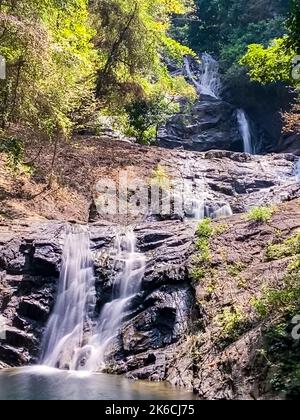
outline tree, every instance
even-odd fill
[[[168,117],[178,111],[178,104],[165,98],[162,94],[156,94],[152,98],[136,101],[135,101],[127,105],[126,109],[129,119],[129,125],[128,134],[136,137],[137,141],[142,144],[149,144],[156,140],[158,127],[167,121]]]
[[[291,0],[291,10],[289,18],[287,23],[288,31],[288,40],[287,44],[289,48],[293,49],[297,54],[300,54],[300,1],[298,0]]]
[[[171,86],[173,82],[167,71],[163,59],[164,54],[178,61],[186,54],[193,53],[189,48],[183,46],[171,38],[168,34],[171,23],[171,17],[173,13],[184,13],[186,9],[184,0],[94,0],[91,5],[94,16],[94,22],[97,32],[95,43],[98,49],[100,57],[100,65],[97,78],[97,96],[105,100],[120,104],[120,99],[124,104],[138,97],[142,98],[157,83],[164,79],[164,86],[168,80]]]
[[[4,132],[14,125],[30,128],[41,141],[51,141],[53,145],[52,173],[60,140],[68,138],[77,124],[90,120],[100,121],[96,117],[101,112],[107,115],[118,115],[120,121],[126,121],[121,125],[128,129],[129,117],[126,113],[126,107],[139,101],[150,104],[153,97],[160,95],[164,98],[163,102],[170,101],[174,96],[193,95],[194,89],[181,77],[172,77],[167,70],[166,57],[180,62],[185,54],[194,54],[191,50],[172,39],[169,34],[172,15],[185,13],[187,9],[184,0],[4,0],[0,4],[0,55],[5,57],[7,64],[7,77],[5,81],[0,81],[0,123]]]
[[[0,54],[5,57],[7,65],[7,79],[0,82],[0,119],[3,130],[12,123],[26,126],[38,133],[41,139],[54,141],[54,162],[59,139],[68,136],[73,126],[72,113],[79,107],[83,97],[92,93],[94,86],[94,81],[93,77],[97,55],[91,42],[95,32],[89,26],[88,0],[71,0],[67,1],[53,0],[24,0],[20,2],[11,0],[0,2],[0,20],[1,24],[0,37],[1,41]]]
[[[248,50],[240,62],[243,65],[247,66],[249,74],[252,80],[265,84],[281,81],[285,82],[290,86],[294,86],[299,92],[300,82],[299,59],[297,55],[300,51],[300,4],[299,0],[291,0],[291,9],[289,17],[287,21],[287,34],[285,37],[273,40],[271,44],[266,48],[262,45],[257,44],[249,45]],[[283,130],[288,133],[294,132],[298,134],[300,125],[299,98],[298,102],[292,105],[291,111],[283,113]]]
[[[207,52],[216,55],[220,58],[223,69],[228,70],[232,64],[236,63],[246,51],[248,43],[263,43],[266,47],[270,40],[284,35],[284,21],[289,9],[287,0],[266,0],[262,1],[252,0],[195,0],[195,10],[186,20],[176,19],[174,21],[175,29],[174,33],[178,35],[180,40],[184,41],[195,51],[199,53]],[[180,28],[177,32],[175,28]]]
[[[265,84],[280,81],[284,81],[288,82],[291,81],[292,60],[294,55],[293,51],[287,51],[286,46],[287,38],[282,38],[273,40],[270,46],[266,48],[262,45],[256,44],[249,45],[247,53],[244,56],[240,61],[240,63],[248,68],[248,73],[251,79],[260,83]]]

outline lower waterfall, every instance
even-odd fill
[[[57,297],[53,312],[50,317],[43,339],[42,348],[41,364],[49,367],[76,370],[78,367],[78,354],[84,343],[84,330],[89,328],[90,320],[94,312],[96,299],[95,296],[95,284],[92,255],[90,249],[90,240],[88,231],[85,227],[77,226],[69,226],[67,232],[64,248],[62,264]]]
[[[105,304],[100,314],[94,336],[91,339],[87,348],[89,354],[84,368],[91,371],[97,371],[102,369],[105,365],[105,356],[109,351],[114,339],[116,338],[123,319],[126,314],[130,302],[140,290],[146,267],[146,260],[145,256],[137,251],[136,243],[137,241],[134,231],[130,228],[123,232],[117,232],[113,251],[114,255],[114,269],[116,276],[114,281],[111,301]]]
[[[113,272],[116,273],[113,285],[111,301],[105,304],[97,321],[95,321],[96,296],[94,271],[92,254],[90,248],[90,240],[88,231],[84,228],[75,226],[68,228],[65,243],[57,299],[54,309],[47,326],[43,339],[41,364],[50,367],[71,370],[80,370],[97,371],[102,369],[105,364],[105,355],[118,332],[131,299],[140,291],[141,283],[144,276],[146,261],[145,256],[136,250],[136,238],[133,229],[128,229],[124,232],[117,232],[114,244],[110,254],[114,260]]]
[[[296,182],[300,182],[300,159],[298,159],[295,165],[294,170],[294,175]]]
[[[240,133],[243,139],[244,151],[245,153],[254,154],[254,148],[252,142],[252,138],[251,134],[250,125],[247,117],[245,111],[244,111],[240,109],[237,112],[237,118],[239,126]]]

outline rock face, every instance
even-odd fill
[[[159,132],[159,145],[163,147],[172,148],[178,148],[182,147],[187,150],[197,151],[201,152],[216,149],[238,151],[243,151],[243,140],[238,128],[236,109],[228,103],[207,96],[196,103],[191,110],[185,110],[183,106],[181,113],[174,116],[167,123]]]
[[[194,315],[194,297],[185,263],[190,254],[193,237],[194,227],[177,222],[168,222],[150,223],[136,227],[136,232],[140,251],[145,254],[147,263],[145,275],[142,284],[141,291],[134,299],[128,311],[120,332],[113,346],[113,350],[108,358],[109,366],[109,371],[117,373],[131,372],[132,377],[159,379],[156,371],[158,360],[165,359],[164,353],[169,351],[169,347],[180,340],[183,336],[189,332]],[[113,278],[113,260],[107,259],[103,256],[96,260],[97,290],[100,308],[110,299],[112,294]],[[98,250],[99,228],[96,224],[91,227],[92,234],[91,238]]]
[[[295,168],[299,159],[291,154],[273,154],[265,156],[252,156],[248,154],[218,150],[205,153],[197,153],[186,151],[174,151],[167,153],[157,163],[156,169],[142,172],[142,162],[129,171],[130,178],[140,181],[146,189],[152,181],[156,182],[157,167],[165,181],[163,198],[171,210],[164,212],[153,212],[153,207],[135,207],[136,213],[134,217],[126,213],[115,213],[107,215],[104,208],[97,204],[105,201],[108,197],[106,190],[100,191],[94,190],[94,204],[91,208],[90,221],[104,220],[108,219],[112,221],[119,220],[121,224],[128,223],[138,223],[143,220],[182,219],[193,216],[189,202],[204,204],[205,217],[215,217],[217,211],[229,204],[234,214],[247,212],[251,207],[273,204],[289,201],[300,196],[299,184],[295,176]],[[135,206],[136,202],[132,198],[136,192],[137,184],[128,182],[128,195],[126,199],[131,200],[131,205]],[[175,211],[171,211],[173,201],[179,198],[179,203]]]
[[[283,314],[284,300],[278,303],[274,310],[263,314],[259,311],[257,303],[263,302],[265,294],[272,290],[278,292],[283,289],[285,283],[283,279],[290,269],[293,258],[280,257],[272,259],[266,254],[271,244],[281,244],[300,230],[300,209],[296,200],[277,209],[270,222],[266,224],[242,220],[238,216],[227,220],[224,232],[212,237],[210,243],[211,260],[205,267],[203,277],[195,281],[196,299],[200,304],[203,315],[194,338],[194,387],[201,399],[250,399],[283,398],[287,397],[287,390],[291,392],[294,375],[293,364],[299,363],[299,340],[292,339],[291,324],[293,316],[289,311],[287,316]],[[299,381],[294,386],[299,397]],[[230,322],[234,322],[234,328],[230,328]],[[282,384],[288,384],[287,388]]]
[[[62,233],[62,225],[55,222],[51,225],[37,226],[21,225],[0,226],[0,313],[5,322],[5,334],[0,341],[0,362],[12,366],[21,366],[38,360],[41,338],[44,326],[48,318],[55,296],[61,256],[61,246],[58,240]]]
[[[269,263],[264,258],[266,245],[280,234],[285,238],[299,227],[299,208],[296,200],[300,195],[300,185],[295,176],[295,168],[298,158],[289,154],[258,156],[217,150],[205,153],[160,149],[154,149],[117,143],[114,147],[114,159],[111,164],[111,156],[105,156],[102,173],[97,167],[89,180],[94,184],[101,173],[114,181],[119,166],[148,187],[150,179],[163,179],[161,201],[174,197],[175,188],[166,188],[166,180],[175,187],[188,183],[194,200],[205,201],[205,216],[211,216],[228,204],[236,215],[220,222],[227,229],[211,242],[212,264],[210,276],[195,284],[189,268],[195,252],[194,236],[196,221],[189,218],[185,208],[165,214],[140,213],[131,219],[115,213],[109,221],[95,205],[98,198],[94,187],[94,202],[91,206],[90,221],[91,247],[94,255],[97,302],[94,317],[96,321],[104,304],[110,300],[115,276],[113,259],[110,252],[118,225],[134,224],[139,251],[145,254],[147,263],[141,289],[128,308],[119,333],[107,357],[109,371],[133,378],[163,380],[192,389],[203,399],[263,398],[269,390],[260,388],[265,378],[257,380],[261,363],[252,368],[256,360],[254,356],[263,337],[261,325],[251,314],[250,298],[261,290],[263,279],[268,278],[275,286],[283,280],[278,274],[286,269],[286,260]],[[21,366],[38,361],[43,332],[56,298],[65,232],[65,223],[55,221],[31,222],[11,221],[0,224],[0,314],[5,323],[5,338],[0,329],[0,368],[8,366]],[[234,342],[218,345],[220,332],[214,321],[223,310],[234,306],[233,301],[249,316],[243,335],[238,335]],[[246,222],[238,216],[250,208],[268,204],[278,204],[278,211],[269,225],[257,225]],[[212,283],[212,274],[218,272],[216,284]],[[245,281],[234,275],[237,268]],[[131,198],[135,191],[131,186],[128,190]]]

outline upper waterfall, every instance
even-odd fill
[[[219,64],[210,54],[204,53],[201,57],[201,61],[196,71],[191,69],[190,59],[187,56],[185,59],[185,70],[188,77],[194,84],[199,94],[210,96],[219,100],[222,87],[221,80],[219,72]]]
[[[41,363],[46,366],[66,369],[77,370],[77,366],[78,352],[83,345],[84,335],[84,331],[87,326],[89,320],[94,311],[95,303],[95,282],[93,268],[93,262],[90,247],[90,239],[87,229],[79,226],[69,226],[65,241],[62,264],[56,303],[52,314],[50,317],[43,339]]]

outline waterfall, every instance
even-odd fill
[[[57,300],[53,312],[47,325],[43,340],[41,363],[46,366],[73,370],[77,370],[77,356],[83,344],[85,329],[89,327],[89,320],[94,311],[95,305],[95,284],[92,255],[90,249],[90,240],[88,230],[80,226],[69,226],[65,241],[61,271],[58,290]]]
[[[142,280],[144,276],[146,264],[145,256],[137,251],[136,246],[136,237],[132,228],[123,233],[117,233],[113,251],[115,264],[114,270],[116,274],[114,281],[111,301],[105,304],[101,312],[97,323],[95,335],[91,339],[89,343],[83,351],[87,353],[85,369],[92,371],[97,371],[104,367],[105,363],[105,357],[118,333],[131,301],[140,290]]]
[[[193,200],[192,201],[192,212],[191,216],[193,220],[199,221],[204,219],[205,217],[205,201],[203,200],[199,200],[195,199]]]
[[[300,182],[300,158],[295,165],[294,170],[294,175],[296,182]]]
[[[105,304],[97,321],[92,324],[95,313],[96,294],[93,261],[90,249],[90,240],[88,231],[81,227],[70,227],[67,233],[64,247],[63,256],[57,299],[53,312],[47,325],[43,340],[41,364],[49,367],[73,370],[83,370],[96,371],[104,367],[105,355],[114,339],[117,335],[132,299],[140,290],[145,271],[146,263],[145,256],[136,250],[136,238],[133,229],[128,229],[124,232],[117,232],[114,245],[111,254],[114,261],[113,273],[115,273],[111,301]]]
[[[185,59],[185,69],[188,77],[192,82],[195,86],[199,94],[207,95],[216,99],[220,99],[220,93],[222,88],[220,76],[219,71],[219,65],[217,61],[213,59],[213,57],[206,53],[204,53],[201,58],[198,71],[194,73],[191,68],[190,60],[187,56]]]
[[[193,199],[191,203],[191,210],[188,214],[188,218],[196,221],[200,221],[206,218],[215,219],[220,219],[229,217],[233,216],[233,211],[229,203],[216,204],[212,204],[202,199],[202,200]]]
[[[239,130],[242,137],[243,138],[244,150],[245,153],[254,154],[254,149],[252,143],[252,139],[249,121],[248,120],[245,111],[244,111],[240,109],[238,110],[237,111],[237,118],[239,126]]]
[[[233,212],[231,207],[230,204],[226,203],[219,208],[217,209],[213,212],[211,217],[214,219],[218,219],[225,218],[233,216]]]

